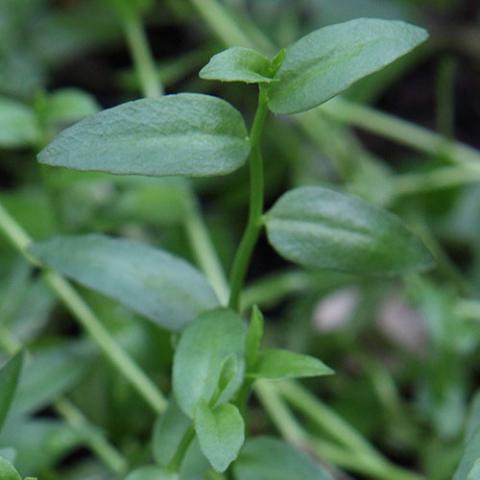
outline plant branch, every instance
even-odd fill
[[[266,87],[260,85],[258,104],[250,135],[251,150],[250,157],[250,192],[249,215],[246,228],[234,260],[230,278],[231,290],[229,304],[230,308],[237,310],[240,308],[240,295],[253,251],[255,245],[262,227],[262,220],[264,200],[263,158],[262,159],[260,142],[265,121],[268,114]]]
[[[149,97],[157,97],[163,95],[163,88],[153,58],[140,17],[136,14],[132,14],[122,16],[122,20],[126,38],[133,59],[134,65],[144,92],[144,96]]]
[[[166,409],[167,401],[161,392],[134,361],[117,343],[93,312],[68,281],[54,271],[44,270],[43,278],[57,296],[62,300],[65,305],[98,345],[104,354],[152,408],[156,413],[161,413]],[[25,258],[36,266],[41,266],[27,251],[28,246],[32,240],[22,228],[0,204],[0,229]]]

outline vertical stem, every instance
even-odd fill
[[[163,87],[160,81],[142,23],[137,14],[131,14],[123,16],[123,24],[126,37],[136,70],[143,90],[146,97],[157,97],[163,95]]]
[[[240,306],[240,296],[251,257],[252,253],[262,227],[262,221],[264,198],[263,161],[261,153],[260,141],[265,121],[268,114],[267,99],[267,91],[265,86],[260,85],[258,105],[250,135],[251,150],[249,163],[250,165],[250,198],[249,215],[247,225],[239,247],[233,263],[230,280],[231,286],[229,305],[232,309],[239,310]]]

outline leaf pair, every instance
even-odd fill
[[[429,36],[425,30],[402,22],[373,19],[357,19],[345,23],[329,26],[315,31],[302,38],[281,52],[272,62],[266,57],[251,49],[235,47],[227,50],[213,57],[208,65],[201,70],[200,76],[206,79],[268,84],[268,104],[271,111],[277,114],[291,114],[305,111],[320,105],[344,90],[359,79],[380,69],[411,50],[424,41]]]

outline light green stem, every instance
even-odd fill
[[[319,107],[319,111],[337,120],[369,131],[402,144],[433,155],[442,154],[453,162],[466,165],[480,172],[480,152],[462,143],[450,141],[444,137],[429,130],[389,114],[337,97],[333,100]]]
[[[133,60],[138,76],[146,97],[157,97],[163,94],[163,89],[152,55],[141,20],[138,15],[132,13],[123,17],[123,24],[126,37]]]
[[[185,218],[185,226],[188,238],[199,265],[201,269],[209,280],[222,305],[226,305],[228,301],[229,289],[223,270],[210,238],[209,233],[195,199],[192,194],[191,206]]]
[[[116,342],[92,311],[67,280],[60,275],[53,271],[45,270],[44,279],[57,296],[62,300],[65,305],[98,345],[104,354],[156,412],[161,413],[166,409],[167,401],[160,391],[134,361]],[[32,242],[28,235],[0,204],[0,229],[18,250],[34,265],[39,266],[38,262],[28,254],[27,247]]]
[[[230,308],[237,310],[240,308],[240,295],[244,284],[245,278],[253,251],[262,227],[262,221],[264,198],[263,159],[262,159],[260,142],[265,121],[268,114],[267,99],[267,93],[265,87],[260,86],[258,106],[251,130],[250,139],[251,144],[250,163],[250,192],[249,215],[246,228],[234,260],[230,279],[231,289],[229,303]]]

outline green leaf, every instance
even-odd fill
[[[123,239],[116,239],[98,235],[56,237],[48,241],[34,244],[31,248],[31,254],[43,263],[67,276],[116,300],[165,328],[177,331],[181,329],[201,312],[216,306],[218,302],[213,291],[201,274],[185,261],[160,250]]]
[[[381,274],[402,274],[427,268],[432,265],[431,255],[420,241],[403,224],[395,215],[371,205],[358,198],[321,187],[304,187],[287,192],[276,203],[266,216],[267,233],[270,242],[283,257],[306,267],[354,273]]]
[[[23,363],[23,353],[18,353],[6,363],[2,367],[0,370],[0,431],[4,423],[16,390],[18,384],[19,378]]]
[[[247,441],[238,458],[234,465],[235,478],[238,480],[290,480],[294,479],[311,480],[333,480],[333,478],[325,469],[315,462],[307,455],[299,451],[279,440],[267,437],[260,437]]]
[[[17,471],[15,469],[11,464],[11,463],[4,459],[5,458],[0,457],[0,479],[3,480],[21,480],[21,478]]]
[[[99,171],[117,174],[133,174],[159,176],[179,175],[196,176],[222,175],[229,173],[243,165],[250,151],[246,128],[240,113],[224,100],[201,94],[178,94],[152,99],[144,99],[126,103],[91,116],[64,131],[39,154],[38,158],[41,163],[81,170]]]
[[[171,398],[169,402],[168,407],[164,414],[157,420],[154,427],[152,444],[153,454],[156,462],[163,466],[167,466],[172,462],[179,447],[191,428],[192,428],[192,420],[186,416],[179,407],[174,398]]]
[[[476,470],[478,472],[479,467],[477,462],[480,458],[480,393],[477,393],[473,401],[470,414],[467,423],[467,429],[465,434],[464,447],[464,452],[460,462],[453,478],[453,480],[476,480],[478,477],[473,476]]]
[[[207,65],[200,71],[199,76],[204,79],[230,82],[261,83],[268,83],[274,81],[271,77],[272,71],[271,62],[269,58],[255,50],[243,47],[233,47],[213,56]]]
[[[238,409],[234,405],[227,403],[213,409],[212,410],[206,402],[200,402],[195,413],[195,428],[201,449],[215,470],[223,473],[236,458],[244,442],[244,424],[243,419]]]
[[[245,354],[247,370],[250,370],[257,362],[260,351],[261,343],[264,331],[264,319],[262,314],[258,307],[254,306],[252,310],[251,318],[247,333],[246,340]]]
[[[150,466],[142,467],[132,472],[127,476],[125,480],[179,480],[179,476],[177,474],[165,471],[162,467],[154,466]]]
[[[217,404],[225,403],[231,398],[242,383],[244,369],[243,354],[246,330],[243,320],[235,312],[225,309],[218,309],[203,314],[194,320],[183,332],[174,355],[173,376],[173,391],[176,399],[184,413],[193,418],[196,407],[200,401],[210,402],[215,399]],[[218,389],[218,384],[225,359],[232,354],[236,354],[238,358],[238,367],[236,376],[223,391],[218,399],[213,398]]]
[[[274,113],[287,114],[302,112],[318,106],[341,92],[358,80],[382,68],[408,52],[427,39],[428,35],[425,30],[400,21],[392,21],[364,18],[326,27],[315,31],[302,38],[286,49],[285,59],[274,77],[278,82],[270,86],[269,93],[269,107]]]
[[[260,353],[259,359],[253,369],[247,373],[249,377],[258,378],[278,379],[301,378],[329,375],[335,373],[321,361],[313,357],[288,351],[279,349],[271,349]]]
[[[58,125],[69,124],[80,120],[99,111],[99,107],[94,97],[86,92],[78,89],[70,88],[59,90],[53,93],[46,98],[42,113],[46,122],[49,124]]]
[[[63,345],[48,347],[36,352],[33,352],[25,363],[19,382],[18,391],[13,407],[14,413],[24,413],[33,412],[45,407],[63,393],[79,382],[93,362],[92,352],[88,349],[82,349],[82,345],[74,344],[63,344]]]
[[[0,97],[0,146],[6,148],[14,148],[34,145],[40,137],[40,132],[35,114],[31,108],[15,100],[4,97]]]

